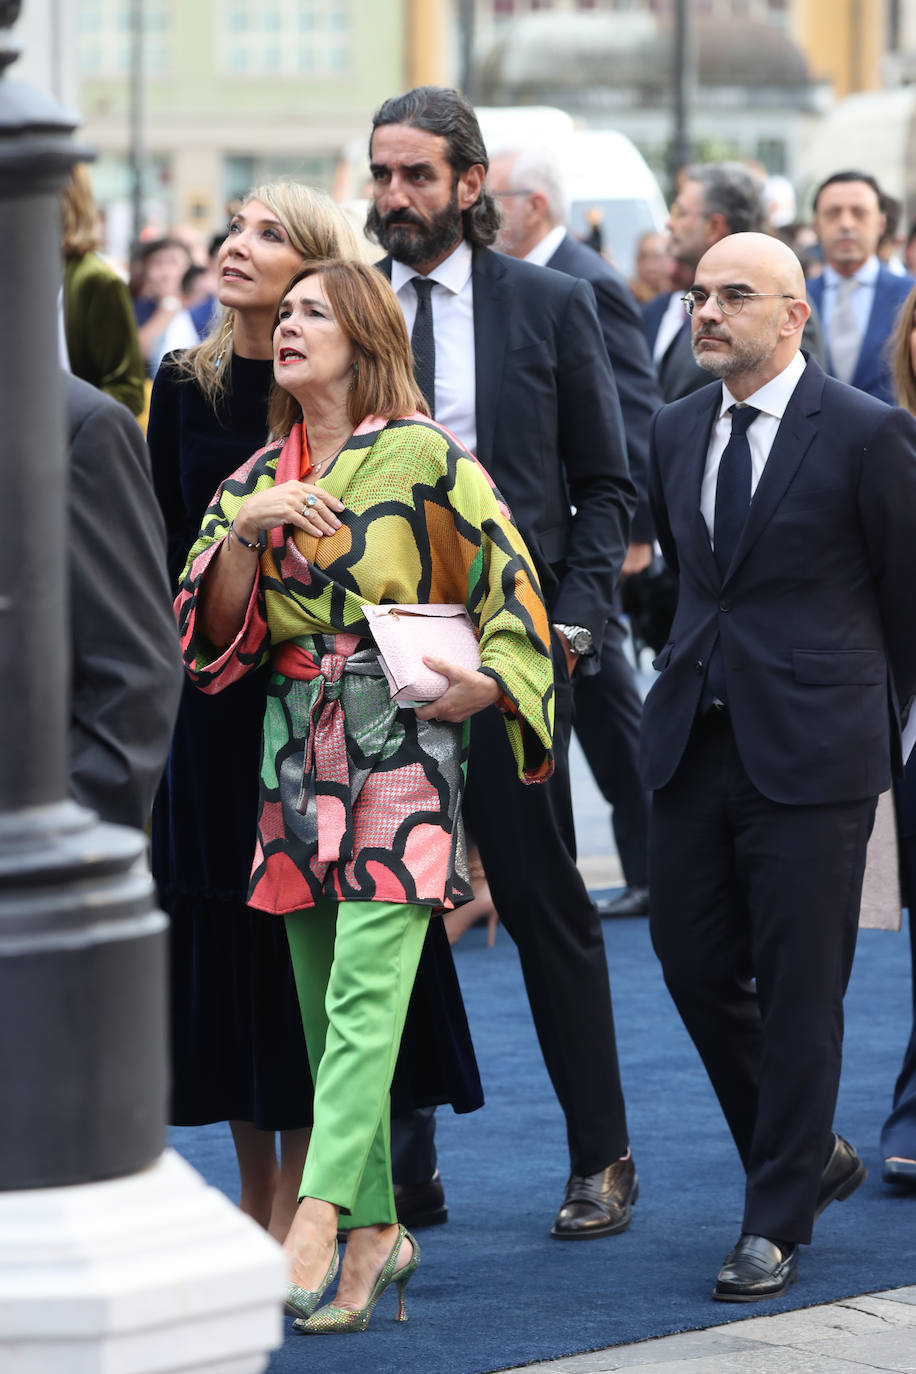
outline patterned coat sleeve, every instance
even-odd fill
[[[185,668],[195,685],[208,694],[219,692],[265,661],[270,650],[270,636],[264,607],[260,568],[255,579],[244,620],[235,638],[227,648],[218,653],[200,634],[197,623],[198,601],[201,583],[211,561],[223,544],[230,525],[246,496],[274,484],[273,459],[277,451],[274,445],[256,453],[221,485],[207,511],[197,540],[190,550],[175,603]]]
[[[482,670],[500,685],[509,740],[522,781],[541,782],[553,772],[552,747],[554,688],[548,617],[530,554],[505,505],[482,466],[470,454],[457,464],[452,503],[459,534],[467,534],[477,546],[467,568],[466,606],[479,630]]]

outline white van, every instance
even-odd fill
[[[570,114],[552,107],[534,106],[530,107],[477,107],[476,112],[489,156],[508,149],[542,144],[554,150],[559,158],[571,204],[569,229],[578,238],[587,238],[590,227],[589,211],[594,211],[600,220],[604,250],[626,276],[632,275],[637,241],[645,231],[664,231],[668,211],[657,180],[633,142],[618,131],[578,128]]]

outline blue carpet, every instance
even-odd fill
[[[471,930],[455,951],[488,1099],[485,1109],[468,1117],[440,1114],[440,1159],[451,1215],[448,1226],[420,1232],[423,1264],[408,1289],[408,1325],[397,1325],[393,1290],[383,1297],[367,1333],[357,1337],[304,1337],[291,1333],[269,1364],[269,1374],[315,1369],[338,1374],[474,1374],[916,1282],[916,1197],[894,1195],[881,1183],[878,1135],[911,1023],[906,934],[863,931],[847,1005],[846,1063],[836,1124],[856,1144],[871,1170],[867,1182],[849,1201],[829,1208],[817,1226],[816,1244],[802,1252],[799,1282],[782,1300],[748,1307],[716,1304],[709,1299],[715,1273],[738,1233],[743,1199],[741,1168],[706,1077],[664,990],[643,919],[605,922],[623,1075],[641,1191],[632,1228],[620,1236],[579,1244],[553,1242],[547,1233],[566,1181],[564,1130],[535,1042],[514,947],[503,930],[489,951],[481,929]],[[226,1127],[174,1130],[173,1142],[185,1157],[231,1197],[238,1196],[231,1144]]]

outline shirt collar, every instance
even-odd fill
[[[567,235],[567,230],[562,224],[554,227],[524,256],[526,261],[545,267]]]
[[[459,294],[470,278],[472,266],[472,251],[470,246],[463,238],[450,255],[428,274],[428,278],[442,285],[454,295]],[[405,284],[418,274],[415,269],[393,258],[391,280],[393,288],[397,294]]]
[[[880,269],[880,263],[877,255],[872,254],[866,261],[851,277],[856,280],[862,285],[871,286],[877,281]],[[828,264],[824,268],[825,287],[834,291],[842,281],[851,279],[842,276]]]
[[[723,380],[722,387],[722,397],[717,418],[721,419],[732,406],[742,404],[751,405],[766,414],[781,419],[806,366],[805,358],[799,351],[779,374],[741,402],[737,401]]]

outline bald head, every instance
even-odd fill
[[[750,232],[727,236],[709,248],[698,263],[693,289],[696,294],[692,322],[692,348],[697,362],[710,373],[725,380],[736,399],[743,400],[785,369],[800,347],[803,328],[810,312],[806,299],[803,272],[795,253],[777,238]],[[729,307],[732,299],[738,308]],[[723,311],[720,299],[727,303]]]
[[[710,247],[702,257],[696,271],[697,281],[701,279],[704,272],[718,271],[721,266],[731,264],[728,270],[754,274],[757,280],[765,278],[770,284],[759,289],[784,292],[794,297],[805,298],[805,280],[800,262],[795,252],[779,239],[767,234],[749,232],[730,235]]]

